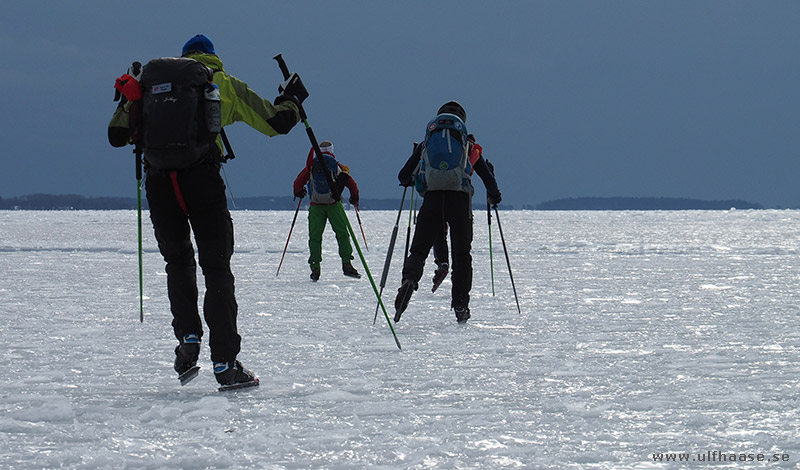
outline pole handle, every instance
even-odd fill
[[[284,59],[283,58],[281,52],[274,57],[272,58],[277,61],[280,69],[283,75],[283,79],[288,79],[290,75],[290,73],[287,65]]]

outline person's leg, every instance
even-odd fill
[[[445,225],[440,237],[437,237],[433,244],[434,260],[437,266],[437,267],[445,264],[449,264],[449,258],[447,238],[447,229]]]
[[[309,236],[308,245],[310,255],[308,261],[310,267],[312,271],[316,270],[319,271],[322,258],[322,240],[327,218],[325,206],[317,205],[310,205],[308,215],[308,228]]]
[[[441,203],[444,191],[428,191],[425,197],[417,215],[416,224],[408,258],[404,262],[402,273],[403,280],[410,279],[418,283],[422,276],[425,262],[436,239],[442,232],[444,222]]]
[[[201,337],[203,333],[202,323],[198,310],[198,291],[196,283],[196,262],[190,236],[190,229],[188,218],[179,205],[169,175],[161,172],[149,172],[145,181],[147,199],[150,211],[150,215],[159,249],[166,263],[167,283],[167,291],[173,318],[172,325],[175,336],[180,342],[186,334],[195,334]]]
[[[469,295],[472,284],[472,267],[471,246],[473,235],[473,220],[471,206],[471,199],[469,194],[460,192],[448,192],[445,204],[447,208],[447,221],[450,227],[450,234],[452,254],[452,301],[451,305],[453,308],[468,307],[469,303]]]
[[[432,290],[434,293],[447,276],[449,268],[449,259],[447,239],[447,226],[445,225],[442,234],[438,237],[436,239],[433,246],[434,256],[434,261],[436,265],[436,269],[433,275],[433,285]]]
[[[407,307],[413,292],[418,289],[418,283],[422,276],[425,262],[436,237],[440,236],[441,230],[444,222],[442,218],[441,203],[442,191],[428,191],[417,215],[417,221],[409,254],[404,263],[402,273],[402,283],[395,300],[395,322],[399,321],[401,315]]]
[[[227,206],[224,183],[216,165],[202,165],[179,173],[179,183],[188,211],[198,251],[198,258],[205,280],[206,289],[203,308],[205,320],[209,328],[209,343],[212,361],[216,363],[229,363],[235,360],[240,351],[241,340],[237,325],[238,306],[235,297],[234,278],[230,266],[230,260],[234,250],[234,234],[232,218]]]
[[[343,263],[349,263],[353,258],[353,248],[350,241],[350,235],[347,227],[347,223],[345,211],[336,204],[326,206],[328,219],[332,228],[335,233],[338,246],[338,253]]]

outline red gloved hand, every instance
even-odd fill
[[[115,88],[130,101],[136,101],[142,98],[142,90],[137,80],[128,74],[125,74],[115,80]]]

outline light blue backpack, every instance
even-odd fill
[[[467,138],[468,133],[464,122],[457,115],[444,113],[438,115],[428,123],[424,140],[420,163],[417,169],[415,184],[417,191],[424,196],[425,192],[435,190],[463,191],[471,193],[472,187],[470,182],[471,166],[469,160],[469,146]]]

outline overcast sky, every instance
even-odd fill
[[[0,19],[0,84],[2,157],[0,198],[40,193],[135,197],[134,158],[129,148],[113,149],[106,140],[107,124],[115,108],[113,82],[135,60],[178,55],[184,41],[200,32],[211,38],[226,68],[265,98],[274,98],[281,74],[272,56],[282,52],[290,68],[300,74],[311,94],[305,105],[317,138],[333,140],[338,158],[350,167],[364,198],[398,198],[402,193],[395,177],[440,104],[455,98],[467,109],[467,125],[493,163],[505,201],[518,207],[554,198],[592,196],[637,196],[744,199],[770,206],[800,206],[800,139],[799,98],[800,1],[627,1],[304,1],[300,2],[112,1],[26,1],[4,2]],[[292,181],[303,166],[310,145],[301,124],[288,135],[269,139],[239,122],[227,129],[238,158],[224,168],[234,197],[291,195]],[[485,197],[482,185],[476,177],[477,197]]]

